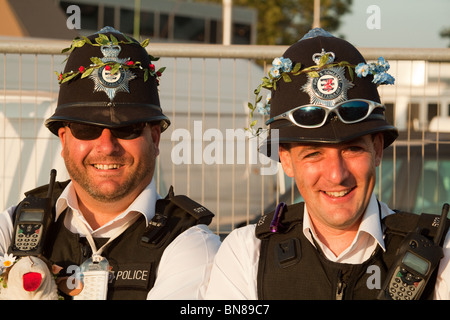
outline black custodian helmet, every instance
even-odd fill
[[[57,107],[54,114],[45,121],[45,126],[57,136],[60,127],[66,122],[76,122],[114,128],[142,122],[160,122],[162,132],[170,125],[170,120],[162,113],[158,91],[159,77],[165,68],[157,70],[152,62],[158,60],[148,54],[145,48],[148,42],[144,41],[142,44],[135,40],[110,27],[106,27],[89,37],[76,38],[72,43],[71,50],[63,73],[58,75],[60,86]]]
[[[258,150],[262,153],[273,158],[278,158],[278,150],[270,151],[272,142],[285,143],[301,142],[310,143],[340,143],[353,140],[363,135],[380,132],[384,133],[384,147],[389,146],[398,136],[398,130],[386,121],[383,108],[374,108],[368,116],[360,121],[344,123],[335,112],[330,112],[324,124],[320,126],[301,127],[289,120],[290,111],[296,107],[309,106],[313,109],[320,109],[313,106],[330,108],[350,100],[365,100],[367,105],[373,102],[380,104],[380,99],[377,89],[378,84],[392,84],[394,79],[385,72],[389,67],[387,63],[381,58],[385,65],[378,63],[367,64],[358,50],[350,43],[334,36],[320,28],[316,28],[307,33],[303,38],[288,48],[280,59],[273,60],[279,63],[279,67],[273,68],[270,78],[264,78],[272,84],[263,88],[269,88],[271,92],[270,105],[270,118],[266,123],[270,128],[268,137],[262,144]],[[308,117],[308,110],[304,108],[303,120],[307,125],[310,121],[314,124],[314,119]],[[283,73],[283,65],[287,60],[289,72]],[[278,129],[277,137],[273,133],[273,129]]]

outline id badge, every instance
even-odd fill
[[[83,288],[80,294],[74,296],[74,300],[106,300],[107,294],[108,283],[109,273],[109,263],[107,259],[98,255],[96,255],[83,262],[80,268],[80,279],[83,285]]]

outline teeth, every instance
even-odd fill
[[[343,190],[345,191],[335,192],[325,192],[328,196],[338,198],[338,197],[342,197],[349,193],[351,191],[349,190]]]
[[[94,164],[94,166],[96,169],[103,170],[117,169],[121,167],[120,166],[119,164]]]

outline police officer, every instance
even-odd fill
[[[171,124],[159,105],[158,84],[163,68],[155,68],[154,59],[145,49],[147,42],[141,43],[108,26],[92,35],[75,39],[68,50],[70,54],[63,72],[58,75],[60,90],[56,111],[45,123],[49,130],[60,138],[62,146],[62,156],[71,179],[68,184],[56,183],[55,188],[59,193],[54,208],[56,217],[43,255],[52,262],[64,268],[61,274],[73,282],[62,281],[63,294],[85,299],[201,299],[206,289],[213,257],[221,241],[207,227],[213,215],[205,208],[185,196],[175,196],[172,191],[164,200],[157,194],[154,176],[155,162],[159,152],[160,134]],[[8,209],[0,215],[0,257],[10,248],[16,206]],[[81,271],[82,291],[74,275],[74,270]]]
[[[263,88],[270,89],[271,94],[269,119],[270,133],[260,151],[274,158],[278,156],[286,176],[293,177],[304,202],[288,206],[280,202],[274,212],[262,217],[258,222],[235,230],[229,234],[222,244],[216,256],[206,297],[211,299],[351,299],[402,298],[402,292],[397,296],[380,296],[381,285],[395,259],[395,253],[402,237],[391,232],[393,227],[406,234],[411,231],[403,225],[405,220],[385,218],[399,216],[385,204],[377,200],[373,192],[376,178],[376,167],[380,164],[383,152],[398,136],[397,129],[385,120],[385,107],[380,101],[376,85],[393,83],[394,79],[388,74],[389,64],[381,57],[374,63],[367,63],[354,46],[322,29],[313,29],[299,41],[288,48],[282,57],[274,59],[272,69],[256,92]],[[429,282],[422,298],[450,299],[450,239],[447,235],[444,245],[444,257],[440,262],[437,278]],[[274,151],[274,140],[278,136],[279,147]],[[406,215],[412,222],[419,215]]]

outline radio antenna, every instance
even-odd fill
[[[50,173],[50,180],[49,187],[48,191],[47,198],[52,198],[53,190],[54,185],[55,183],[57,172],[55,169],[52,169]]]

